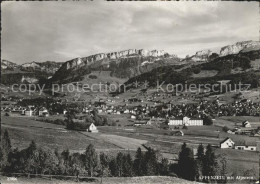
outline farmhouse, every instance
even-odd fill
[[[179,131],[172,132],[173,135],[178,136],[184,136],[184,135],[183,131],[179,130]]]
[[[27,116],[33,116],[33,110],[30,108],[26,108],[24,111],[23,109],[21,114]]]
[[[92,123],[91,123],[88,128],[87,131],[90,132],[94,133],[98,133],[98,130],[96,126]]]
[[[231,134],[235,134],[235,132],[231,130],[228,130],[227,133]]]
[[[177,126],[181,125],[192,126],[203,126],[203,120],[196,119],[196,120],[191,119],[185,116],[182,120],[176,119],[170,119],[168,125],[172,125]]]
[[[38,114],[40,116],[49,116],[49,114],[48,110],[44,107],[43,107],[39,109]]]
[[[235,144],[230,138],[227,138],[221,142],[220,143],[220,148],[233,148]]]
[[[130,118],[132,119],[136,119],[136,116],[135,115],[131,115]]]
[[[242,126],[246,128],[251,128],[251,124],[247,121],[243,121],[245,122],[242,122]]]

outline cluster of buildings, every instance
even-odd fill
[[[10,107],[1,107],[1,111],[4,112],[10,112],[14,114],[27,116],[31,117],[29,116],[36,116],[45,117],[49,116],[49,112],[46,107],[41,107],[29,106],[25,107],[19,106],[14,106]]]
[[[250,136],[260,136],[260,130],[258,127],[257,129],[253,127],[252,126],[250,122],[248,121],[244,121],[242,122],[240,128],[239,126],[234,128],[234,129],[231,130],[227,130],[227,133],[230,134],[247,135]],[[258,123],[260,122],[255,122]]]

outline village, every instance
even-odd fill
[[[84,122],[84,116],[88,115],[93,116],[93,112],[94,110],[101,116],[112,120],[110,125],[127,127],[131,126],[136,127],[152,127],[159,130],[162,129],[171,131],[171,135],[180,136],[185,136],[185,129],[196,126],[209,126],[218,125],[218,118],[223,116],[227,117],[252,116],[260,117],[260,104],[247,100],[236,101],[230,104],[226,103],[222,104],[219,99],[214,100],[210,102],[206,100],[202,100],[196,104],[194,103],[190,103],[177,105],[170,101],[166,103],[159,100],[162,94],[158,93],[155,93],[148,98],[134,97],[122,100],[118,97],[113,97],[105,99],[100,99],[96,101],[80,101],[72,103],[59,99],[52,101],[44,107],[41,103],[35,106],[33,101],[27,103],[27,106],[18,105],[21,100],[15,102],[15,99],[12,103],[3,101],[1,109],[5,116],[30,117],[38,120],[40,118],[47,119],[53,117],[57,117],[64,121],[69,110],[70,109],[76,109],[77,115],[73,120],[75,122]],[[260,137],[260,131],[259,122],[252,122],[245,120],[240,122],[236,122],[233,126],[225,125],[220,125],[223,131],[231,135],[243,135],[251,137]],[[240,144],[242,143],[235,144],[231,139],[227,137],[224,142],[220,141],[220,148],[230,148],[254,151],[257,151],[257,145],[246,145],[246,143]],[[99,123],[91,122],[86,130],[92,132],[98,132]],[[228,140],[232,141],[232,145],[226,146],[222,145]],[[7,100],[3,96],[1,100]],[[101,124],[105,126],[110,124]],[[122,119],[116,117],[124,117]]]

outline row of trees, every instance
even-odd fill
[[[97,153],[92,144],[87,147],[84,153],[70,153],[68,149],[61,152],[56,150],[54,151],[46,147],[38,147],[34,141],[31,142],[28,148],[20,150],[12,148],[9,136],[7,131],[5,131],[2,140],[2,145],[0,151],[1,171],[8,173],[27,173],[29,177],[32,174],[41,174],[64,175],[71,175],[79,177],[78,175],[92,177],[94,176],[99,177],[108,176],[121,177],[144,176],[164,175],[173,176],[177,176],[189,180],[203,181],[199,176],[214,176],[216,173],[217,164],[216,157],[212,148],[209,144],[205,152],[202,144],[198,148],[197,158],[194,160],[193,151],[184,143],[179,154],[179,162],[170,164],[166,158],[161,158],[157,151],[148,147],[144,153],[140,148],[138,148],[134,157],[127,153],[120,152],[113,156],[106,153]],[[224,160],[220,170],[222,175],[226,173],[226,164]],[[203,179],[207,183],[210,179]]]
[[[83,130],[88,128],[91,123],[93,123],[97,126],[101,126],[108,125],[112,124],[112,120],[111,120],[106,117],[98,115],[98,113],[96,109],[92,110],[90,114],[86,114],[80,119],[79,120],[76,114],[78,112],[73,109],[69,109],[66,115],[66,120],[65,118],[64,124],[65,124],[67,129],[76,130]]]
[[[218,166],[217,159],[211,145],[210,144],[206,147],[206,151],[204,148],[202,144],[198,146],[197,153],[197,157],[195,160],[194,156],[193,151],[184,143],[179,154],[179,159],[178,164],[173,165],[170,169],[180,177],[189,180],[194,181],[198,181],[209,182],[211,178],[200,178],[200,176],[215,176],[217,173]],[[226,172],[226,168],[224,168],[224,173]]]

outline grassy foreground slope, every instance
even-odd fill
[[[164,176],[145,176],[141,177],[106,177],[102,179],[102,183],[107,184],[148,184],[146,183],[153,184],[160,184],[158,183],[165,184],[170,184],[174,183],[181,184],[188,184],[197,183],[199,182],[194,182],[174,177]],[[46,183],[50,184],[59,183],[68,183],[72,184],[73,183],[79,183],[72,179],[66,180],[61,180],[53,179],[51,180],[47,178],[31,178],[29,179],[25,177],[21,177],[17,178],[17,181],[7,181],[7,177],[3,176],[0,176],[0,182],[9,183],[25,183]],[[79,182],[83,184],[100,184],[101,182],[101,178],[89,178],[88,180]]]

